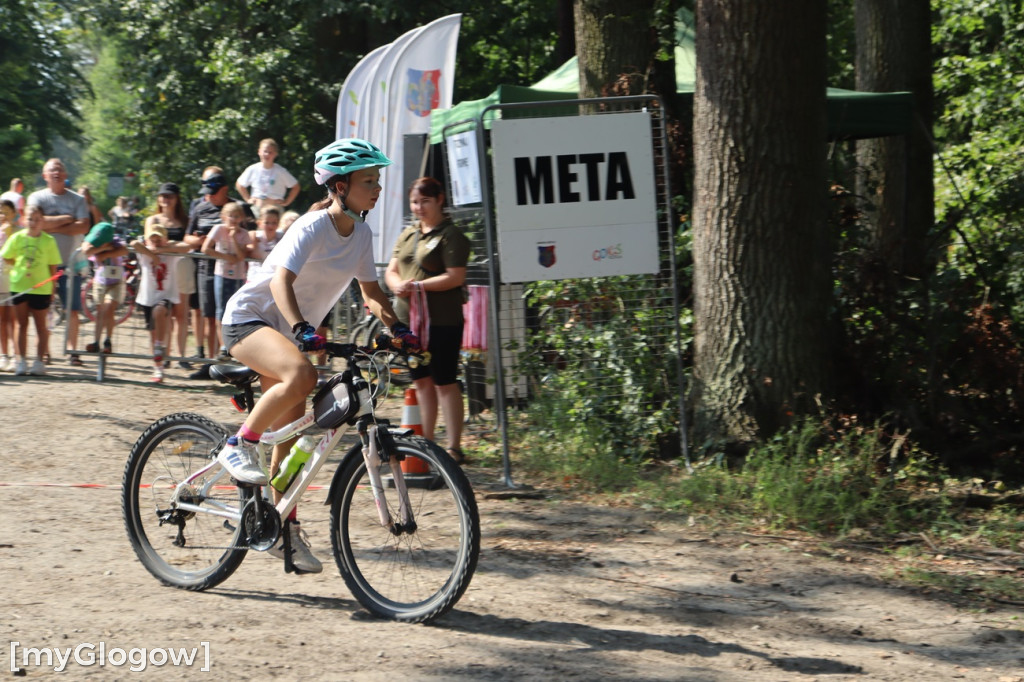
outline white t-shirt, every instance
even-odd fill
[[[251,232],[252,242],[256,246],[254,257],[259,260],[264,260],[266,257],[281,239],[283,235],[279,232],[276,232],[272,239],[268,239],[264,230],[258,229]]]
[[[303,318],[315,326],[326,316],[354,278],[361,282],[376,281],[372,233],[368,225],[361,222],[356,223],[353,233],[346,238],[338,235],[325,209],[305,214],[296,220],[262,264],[250,266],[249,279],[228,301],[222,320],[224,324],[239,324],[262,320],[291,339],[291,327],[279,310],[270,289],[270,282],[277,267],[284,267],[296,274],[293,287]]]
[[[262,163],[256,163],[246,168],[238,178],[238,182],[241,186],[250,188],[251,198],[284,200],[289,189],[299,183],[297,179],[285,168],[276,163],[269,169],[263,167]]]
[[[242,280],[247,278],[247,261],[229,263],[226,259],[216,258],[215,263],[214,274],[228,279]],[[215,249],[218,253],[235,255],[237,253],[230,243],[229,228],[224,224],[218,224],[211,229],[207,236],[207,240],[212,241]],[[235,241],[241,246],[240,251],[244,254],[246,245],[253,243],[248,231],[238,227],[235,234]]]
[[[140,252],[137,257],[140,267],[140,278],[136,301],[139,305],[154,306],[165,300],[175,304],[179,302],[179,294],[177,284],[177,262],[183,257],[164,254],[159,255],[159,264],[154,265],[154,259]]]

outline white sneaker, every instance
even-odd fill
[[[306,573],[320,573],[323,569],[322,564],[312,552],[299,522],[294,521],[289,524],[290,530],[290,541],[292,552],[292,563],[297,570]],[[271,555],[280,559],[284,559],[284,542],[283,537],[276,546],[266,552]]]
[[[15,363],[14,370],[14,375],[23,376],[28,374],[26,359],[22,358],[18,358]]]
[[[36,376],[42,376],[46,375],[46,368],[44,363],[40,359],[36,359],[33,364],[30,370],[29,369],[29,374]]]
[[[225,446],[218,455],[217,459],[233,478],[240,482],[256,485],[268,485],[268,478],[260,464],[258,455],[254,446],[241,439],[236,435],[229,438]]]
[[[151,381],[155,383],[160,383],[163,379],[163,369],[162,365],[155,365],[151,377]]]
[[[0,354],[0,371],[8,371],[8,366],[10,359],[6,354]]]

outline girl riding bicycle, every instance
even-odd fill
[[[321,321],[355,277],[369,307],[407,348],[418,349],[419,342],[406,325],[400,323],[378,283],[373,255],[371,230],[363,221],[380,196],[380,169],[392,163],[378,147],[361,139],[339,139],[317,152],[313,166],[315,181],[326,188],[328,196],[295,222],[263,263],[251,269],[248,281],[229,299],[222,319],[224,345],[234,358],[260,374],[262,395],[236,436],[230,438],[217,459],[238,482],[267,486],[268,476],[261,466],[254,446],[267,428],[277,428],[303,416],[306,398],[316,385],[318,373],[304,353],[324,348],[325,340],[307,320]],[[321,572],[322,566],[303,541],[293,510],[289,525],[294,567],[304,572]],[[291,441],[274,446],[269,475],[273,476],[288,453]],[[281,546],[270,552],[283,557]],[[275,504],[281,495],[273,490]]]

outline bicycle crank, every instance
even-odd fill
[[[242,511],[241,522],[245,540],[249,548],[259,551],[266,551],[273,547],[280,536],[282,527],[282,521],[279,513],[275,507],[257,497],[253,497],[246,504]]]

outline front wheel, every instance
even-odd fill
[[[480,524],[476,502],[468,479],[447,453],[434,443],[420,437],[395,437],[396,446],[405,456],[417,456],[428,464],[429,473],[406,477],[412,509],[417,526],[416,531],[396,536],[381,526],[360,445],[353,446],[339,471],[331,508],[331,533],[333,553],[340,571],[354,597],[374,615],[405,622],[429,622],[450,610],[467,589],[476,567],[480,545]],[[397,490],[388,486],[384,491],[392,517],[399,518]],[[382,464],[380,474],[386,485],[391,478],[390,465]]]
[[[178,485],[211,463],[228,434],[220,425],[198,414],[176,413],[162,418],[148,427],[133,446],[123,474],[122,509],[128,537],[136,554],[148,571],[165,584],[192,590],[203,590],[221,583],[235,571],[246,554],[244,533],[239,522],[242,507],[251,493],[235,486],[226,471],[218,464],[186,486]],[[181,509],[181,503],[200,506],[199,512]]]

